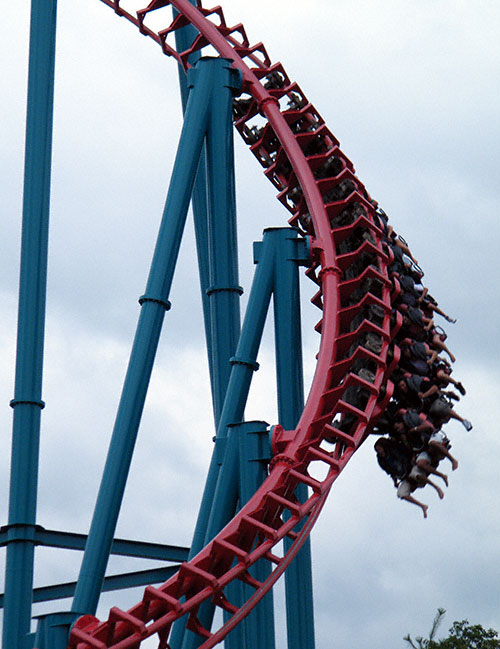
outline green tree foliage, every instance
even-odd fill
[[[440,624],[446,612],[444,608],[438,608],[437,613],[434,619],[429,635],[427,639],[417,636],[414,642],[411,638],[409,634],[403,639],[409,644],[410,644],[413,649],[435,649],[429,644],[434,642],[435,635]]]
[[[439,608],[435,617],[428,638],[416,637],[414,641],[408,634],[404,639],[413,649],[500,649],[500,640],[498,636],[498,632],[493,629],[485,629],[480,625],[470,625],[467,619],[460,621],[455,621],[449,631],[449,635],[446,639],[436,640],[435,637],[438,627],[444,616],[446,610]]]

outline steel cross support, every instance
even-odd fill
[[[192,205],[193,213],[201,296],[204,319],[206,345],[208,357],[214,415],[216,410],[213,369],[212,340],[212,328],[209,299],[207,291],[210,285],[208,238],[208,212],[206,148],[204,143],[202,150],[197,174],[192,193]],[[176,51],[184,51],[188,50],[198,33],[192,25],[188,24],[184,27],[175,31]],[[189,90],[186,71],[183,66],[179,64],[178,69],[180,93],[183,113],[185,112],[189,95]],[[189,62],[193,67],[200,58],[200,51],[195,51],[189,57]],[[174,17],[178,15],[177,9],[173,8]],[[194,4],[194,0],[190,1]]]
[[[213,103],[206,142],[203,148],[192,197],[197,253],[210,375],[215,425],[217,429],[229,376],[229,359],[234,353],[240,329],[239,304],[238,296],[243,292],[238,283],[238,254],[236,236],[236,217],[232,115],[232,100],[235,88],[224,88]],[[178,51],[187,51],[198,34],[197,30],[190,24],[174,32]],[[189,92],[186,75],[183,67],[179,65],[179,80],[183,110],[187,103]],[[189,56],[189,63],[194,66],[201,56],[197,50]],[[177,9],[173,8],[174,16],[178,15]],[[195,0],[190,0],[194,6]]]
[[[51,164],[57,0],[32,0],[31,9],[30,42],[24,183],[23,214],[15,394],[11,404],[14,409],[9,510],[9,529],[14,535],[7,548],[3,634],[3,649],[21,649],[24,639],[30,630],[36,513],[41,410],[44,406],[42,399],[42,375],[44,344]]]
[[[297,415],[296,407],[303,403],[303,393],[300,342],[300,315],[298,287],[298,264],[307,264],[309,257],[306,240],[297,238],[297,231],[291,228],[269,228],[264,231],[264,241],[254,244],[254,255],[257,265],[235,358],[230,360],[233,365],[216,438],[216,446],[212,461],[221,464],[210,508],[204,543],[209,542],[236,513],[239,495],[238,491],[240,462],[239,447],[224,434],[228,426],[242,421],[253,372],[258,368],[257,355],[272,294],[275,293],[275,317],[293,321],[288,327],[288,333],[284,330],[285,325],[275,324],[275,336],[285,336],[282,342],[276,342],[278,359],[280,407],[288,420]],[[203,604],[198,613],[199,621],[208,629],[211,625],[214,609],[212,604]],[[195,649],[202,641],[197,635],[187,630],[184,634],[182,649]],[[286,349],[289,356],[288,366],[283,356]],[[291,390],[290,398],[283,396],[287,388]],[[249,645],[247,649],[256,649],[255,645]],[[254,628],[251,636],[258,632]],[[208,513],[202,512],[205,519]],[[238,641],[244,636],[240,633]],[[181,646],[173,643],[174,648]]]
[[[232,98],[239,88],[232,80],[219,88],[219,93],[213,96],[207,129],[207,136],[193,193],[193,208],[205,327],[212,392],[212,398],[217,436],[226,437],[226,427],[218,427],[230,374],[230,359],[234,354],[240,331],[239,298],[243,291],[238,284],[238,265],[232,117]],[[190,553],[191,558],[203,547],[206,528],[219,470],[219,465],[214,455],[210,464]],[[185,620],[180,620],[174,626],[171,643],[180,647],[184,633]],[[193,37],[193,28],[189,26],[179,31],[178,39],[188,47],[188,39]],[[181,71],[180,74],[181,94],[185,97],[187,93]]]
[[[207,480],[213,480],[212,466],[220,463],[220,471],[214,471],[216,478],[212,499],[205,498],[207,486],[202,501],[196,530],[200,528],[200,520],[209,521],[203,531],[202,547],[219,532],[222,527],[235,515],[238,499],[238,449],[236,445],[227,443],[227,428],[230,424],[242,421],[253,374],[258,368],[257,357],[273,288],[273,272],[274,254],[272,241],[264,239],[263,246],[265,251],[257,266],[247,306],[235,357],[231,358],[231,372],[223,408],[217,431],[215,447]],[[208,629],[211,625],[215,607],[207,602],[199,608],[198,616],[202,624]],[[201,643],[200,637],[187,629],[183,635],[182,649],[193,649]],[[179,645],[172,645],[177,649]]]
[[[207,132],[212,104],[223,88],[237,86],[241,81],[225,59],[202,59],[190,73],[188,83],[192,86],[186,109],[185,118],[145,295],[140,298],[141,312],[99,492],[74,598],[72,609],[75,613],[94,613],[97,606],[128,473],[165,312],[171,307],[168,298],[204,138]]]
[[[240,330],[239,297],[243,291],[238,282],[234,172],[233,139],[231,114],[232,98],[231,87],[221,89],[220,95],[214,98],[208,125],[208,135],[206,144],[208,172],[207,176],[209,215],[206,231],[206,242],[200,241],[198,247],[199,253],[204,251],[207,256],[209,285],[206,289],[210,322],[209,331],[210,335],[208,348],[212,379],[212,389],[217,436],[226,437],[226,428],[219,425],[231,367],[230,360],[234,353]],[[194,556],[203,546],[207,522],[203,513],[209,511],[218,474],[218,464],[214,459],[210,466],[200,509],[200,513],[193,539],[190,556]],[[203,215],[197,214],[194,219],[199,223]]]
[[[238,263],[236,225],[236,211],[232,116],[232,89],[226,85],[214,100],[209,118],[207,138],[206,142],[209,216],[208,225],[209,274],[211,284],[206,290],[210,305],[211,327],[211,343],[215,420],[217,429],[221,415],[231,370],[230,359],[234,355],[240,332],[239,298],[243,290],[238,284]]]

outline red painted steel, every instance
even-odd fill
[[[104,623],[89,615],[79,619],[72,630],[68,649],[136,649],[144,639],[158,633],[160,649],[167,649],[172,622],[189,612],[188,627],[204,638],[203,649],[215,646],[246,616],[283,573],[308,536],[336,479],[368,433],[376,416],[383,411],[393,391],[387,379],[398,357],[388,363],[389,344],[401,321],[397,320],[391,332],[391,283],[386,269],[392,258],[374,214],[375,206],[323,120],[296,83],[291,82],[280,63],[272,64],[262,43],[251,45],[242,25],[227,26],[221,7],[207,9],[184,0],[155,0],[135,16],[121,8],[118,0],[100,0],[130,21],[188,69],[188,55],[210,44],[243,73],[243,94],[234,104],[235,126],[279,191],[278,198],[292,214],[289,222],[311,238],[312,266],[305,272],[319,289],[311,301],[323,312],[317,329],[321,336],[317,365],[307,402],[295,432],[275,427],[270,476],[237,516],[195,557],[159,588],[147,587],[142,600],[125,613],[114,607]],[[196,615],[201,602],[209,599],[233,616],[214,633],[202,627]],[[239,609],[227,600],[222,590],[235,578],[250,584],[256,591]],[[167,42],[174,31],[190,23],[200,32],[189,50],[178,52]],[[172,5],[180,13],[165,29],[155,32],[146,25],[147,13]],[[272,564],[272,573],[263,584],[252,578],[247,569],[261,557]],[[305,503],[296,502],[293,493],[299,482],[307,485],[311,494]],[[295,540],[286,555],[275,555],[277,545],[286,536]],[[368,234],[362,244],[349,250],[349,237],[360,230]],[[328,473],[323,480],[314,479],[309,471],[318,462]],[[364,316],[370,304],[379,307],[379,323]],[[252,120],[258,115],[266,117],[265,127],[253,125]],[[372,374],[363,376],[358,367],[370,365]],[[292,531],[300,521],[306,522],[299,534]]]

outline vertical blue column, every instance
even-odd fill
[[[209,282],[205,290],[205,317],[210,319],[205,322],[211,379],[215,422],[217,431],[231,368],[230,359],[234,354],[240,329],[239,297],[243,291],[238,284],[238,257],[236,231],[236,214],[232,117],[232,97],[241,88],[241,77],[238,71],[232,68],[228,60],[219,58],[202,58],[203,65],[211,66],[214,80],[209,112],[206,143],[206,180],[208,187],[208,214],[203,214],[201,204],[195,214],[195,221],[200,272],[203,267],[204,279],[200,274],[202,289],[208,277]],[[194,556],[202,547],[219,467],[215,448],[208,473],[192,544],[190,556]],[[184,634],[185,619],[174,624],[171,641],[174,647],[181,645]],[[225,428],[216,434],[226,436]],[[197,184],[203,182],[198,172]]]
[[[238,285],[238,256],[236,236],[236,212],[234,182],[234,163],[232,117],[232,98],[241,89],[241,79],[228,60],[225,65],[220,59],[221,73],[220,84],[213,96],[209,129],[207,136],[207,146],[204,146],[193,191],[192,200],[200,282],[215,423],[217,429],[229,373],[228,358],[233,355],[239,334],[239,296],[242,290]],[[181,52],[189,49],[198,32],[191,24],[175,32],[177,50]],[[188,90],[184,69],[179,65],[179,82],[183,107],[187,104]],[[200,52],[195,52],[188,59],[193,66],[200,57]],[[226,290],[226,295],[217,294]],[[173,9],[174,17],[179,13]]]
[[[298,265],[306,263],[309,257],[306,240],[297,238],[297,232],[289,227],[275,231],[279,240],[276,258],[274,296],[274,315],[279,422],[286,430],[292,430],[296,426],[304,405],[300,305]],[[315,649],[314,629],[312,578],[310,540],[308,539],[299,553],[285,573],[288,649]],[[304,502],[307,498],[307,486],[299,485],[296,492],[298,499]],[[285,537],[284,543],[286,552],[293,541]]]
[[[220,445],[223,458],[211,500],[203,498],[202,505],[206,510],[200,513],[206,520],[208,514],[208,522],[201,547],[213,538],[235,514],[238,496],[237,489],[239,478],[239,453],[237,444],[227,443],[227,425],[242,421],[253,373],[259,367],[256,361],[273,288],[274,258],[274,251],[271,239],[264,237],[264,241],[254,245],[255,259],[258,263],[249,297],[242,329],[235,356],[231,360],[232,367],[229,382],[218,428],[216,446]],[[203,625],[210,628],[214,611],[213,605],[206,603],[200,607],[198,616]],[[193,649],[201,644],[202,639],[191,631],[186,631],[182,647],[186,649]],[[217,463],[217,455],[213,454],[212,463]]]
[[[11,405],[14,409],[9,510],[9,542],[7,552],[3,638],[3,649],[20,649],[30,629],[37,494],[39,446],[42,402],[42,376],[44,341],[49,217],[56,30],[56,0],[32,0],[31,15],[23,213],[15,393]]]
[[[238,282],[238,252],[237,245],[232,110],[232,97],[241,87],[241,79],[236,70],[232,69],[228,60],[220,59],[213,59],[211,64],[220,67],[220,78],[211,101],[206,145],[207,157],[208,203],[209,207],[208,238],[210,285],[207,291],[210,304],[214,404],[216,428],[219,423],[231,369],[230,358],[234,355],[240,332],[240,321],[239,298],[243,291]]]
[[[37,617],[38,622],[36,634],[34,634],[34,642],[30,645],[39,649],[66,649],[68,642],[69,630],[75,618],[75,614],[70,612],[64,612],[60,613],[54,613],[43,615]]]
[[[215,298],[219,297],[218,305],[213,298],[214,307],[223,306],[225,301],[228,309],[221,308],[217,316],[211,316],[212,326],[217,321],[217,327],[211,326],[212,348],[215,341],[224,352],[223,366],[227,363],[227,352],[234,347],[234,332],[239,329],[239,307],[234,300],[241,290],[237,285],[237,271],[234,259],[227,260],[232,253],[236,258],[236,242],[234,210],[234,170],[222,169],[227,163],[232,165],[233,157],[230,113],[232,102],[232,95],[228,90],[236,87],[235,72],[224,59],[212,59],[211,63],[218,68],[219,78],[218,90],[220,97],[215,94],[212,98],[217,114],[210,117],[210,131],[214,136],[217,132],[230,141],[210,144],[211,152],[210,157],[214,167],[209,170],[210,178],[210,203],[217,216],[210,225],[210,248],[210,274],[220,276],[223,281],[219,287],[215,283],[207,290]],[[214,451],[210,465],[191,548],[190,556],[194,556],[203,547],[218,473],[218,462]],[[218,378],[214,396],[220,404],[226,390],[228,371],[223,380]],[[228,316],[232,341],[224,350],[224,320]],[[217,427],[217,438],[226,436],[226,425]],[[214,150],[217,146],[226,148],[226,153],[221,156]],[[221,416],[221,408],[219,404],[216,409],[216,419],[218,423]],[[218,196],[218,183],[222,183],[225,191]],[[223,223],[224,217],[230,219],[229,225]],[[228,206],[222,202],[227,199],[232,203]],[[212,350],[212,362],[216,357],[216,352]],[[222,242],[218,242],[217,237],[222,233]],[[216,293],[227,293],[225,297]]]
[[[170,306],[168,298],[202,146],[207,126],[210,96],[213,83],[211,67],[201,65],[190,72],[192,86],[179,145],[145,294],[140,299],[141,311],[104,471],[75,593],[72,610],[81,613],[95,613],[102,585],[130,465],[165,312]]]
[[[212,400],[215,416],[215,404],[214,383],[212,361],[212,341],[210,308],[207,290],[210,285],[208,239],[208,210],[206,149],[204,145],[201,153],[198,170],[192,194],[192,203],[199,275],[205,331],[205,335],[210,377],[212,389]],[[180,52],[188,50],[198,33],[193,25],[189,24],[175,32],[176,50]],[[182,65],[178,65],[179,82],[182,107],[184,113],[188,101],[189,91],[186,73]],[[189,63],[194,66],[201,56],[198,50],[189,57]],[[174,18],[179,12],[173,7]],[[195,4],[195,0],[190,0],[191,4]]]
[[[244,506],[256,492],[267,476],[267,468],[271,455],[271,448],[267,423],[259,421],[252,421],[230,426],[230,435],[238,437],[239,455],[239,481],[240,507]],[[275,643],[274,623],[273,592],[271,591],[261,600],[248,617],[244,619],[228,637],[226,645],[235,649],[254,649],[262,647],[266,649],[274,649]],[[262,560],[249,569],[252,576],[260,581],[265,581],[269,575],[271,569],[269,562]],[[250,586],[238,582],[242,589],[247,591],[245,602],[254,591]],[[233,635],[241,626],[240,638]]]

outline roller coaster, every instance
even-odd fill
[[[156,0],[133,13],[115,0],[100,0],[154,42],[179,65],[184,124],[146,290],[139,300],[141,311],[103,477],[88,539],[48,532],[36,525],[36,482],[40,420],[47,247],[56,8],[54,0],[33,0],[32,13],[23,235],[17,360],[9,524],[2,529],[2,544],[7,546],[4,628],[4,649],[27,647],[41,649],[135,649],[152,636],[160,649],[211,648],[224,641],[229,649],[273,648],[271,588],[284,573],[289,579],[286,592],[289,609],[289,649],[314,648],[308,537],[338,476],[390,406],[395,390],[393,378],[400,362],[406,310],[396,307],[403,291],[399,281],[398,258],[409,249],[394,236],[386,216],[371,197],[320,114],[279,62],[272,62],[263,43],[251,43],[242,24],[228,25],[221,7],[204,8],[200,0]],[[189,555],[165,551],[164,557],[182,561],[161,585],[147,585],[141,600],[126,612],[113,606],[106,621],[94,617],[109,556],[119,545],[114,533],[165,312],[170,309],[169,293],[190,200],[193,205],[216,431],[214,452]],[[239,318],[239,288],[236,256],[232,124],[261,166],[288,214],[288,227],[268,228],[254,250],[256,272],[241,332]],[[67,547],[70,542],[85,551],[71,611],[45,616],[35,634],[30,634],[34,547],[38,544]],[[271,296],[274,300],[278,387],[279,425],[243,421],[245,405]],[[298,267],[303,267],[313,289],[311,300],[320,313],[316,329],[320,337],[315,371],[307,399],[303,400],[298,283]],[[121,554],[149,557],[144,543],[143,554],[131,543],[122,542]],[[153,13],[166,22],[159,31],[149,25]]]

